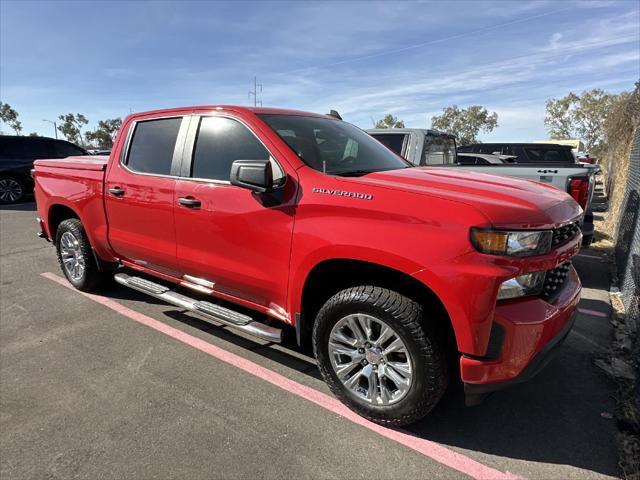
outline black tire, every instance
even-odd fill
[[[71,218],[61,222],[56,230],[55,243],[59,264],[67,280],[76,288],[83,291],[94,291],[106,281],[109,277],[107,272],[102,272],[99,270],[88,239],[84,229],[80,220],[76,218]],[[79,277],[75,277],[66,269],[63,259],[62,248],[63,250],[62,241],[63,237],[68,231],[77,241],[77,246],[78,256],[84,264],[84,268],[82,273]]]
[[[26,192],[24,182],[18,178],[10,176],[0,176],[0,204],[13,204],[22,201],[25,197]]]
[[[313,330],[313,347],[321,374],[335,396],[358,414],[376,423],[389,426],[401,426],[414,423],[429,413],[442,397],[448,385],[447,363],[444,352],[444,342],[435,325],[423,321],[423,309],[420,304],[392,290],[373,286],[357,286],[339,292],[330,298],[319,311]],[[396,403],[389,405],[374,405],[359,397],[343,385],[333,368],[328,350],[331,331],[338,321],[349,314],[368,314],[381,320],[394,330],[404,343],[409,353],[414,370],[412,382],[405,396]]]

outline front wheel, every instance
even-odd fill
[[[107,274],[100,271],[92,252],[90,244],[80,219],[72,218],[62,221],[59,225],[56,231],[55,243],[59,262],[62,270],[66,278],[75,288],[85,291],[89,291],[94,290],[107,279]]]
[[[320,310],[314,325],[313,338],[314,350],[322,376],[334,394],[351,409],[372,421],[385,425],[401,426],[415,422],[429,413],[443,395],[448,382],[448,378],[442,342],[432,322],[424,321],[422,307],[416,302],[394,291],[374,286],[360,286],[344,290],[331,297]]]

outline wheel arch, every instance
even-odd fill
[[[73,209],[67,205],[58,203],[50,205],[47,216],[47,225],[49,232],[50,240],[55,241],[57,229],[61,222],[70,218],[75,218],[80,219],[79,214]]]
[[[373,285],[393,290],[414,300],[421,304],[425,310],[435,312],[434,316],[425,318],[437,318],[437,323],[445,338],[447,348],[457,353],[457,349],[453,327],[449,314],[443,302],[431,288],[408,273],[383,265],[367,261],[343,258],[325,259],[318,263],[308,272],[301,290],[300,309],[300,314],[296,319],[296,327],[298,334],[298,341],[302,344],[308,343],[317,313],[326,300],[339,291],[357,285]]]

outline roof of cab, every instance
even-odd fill
[[[330,119],[336,119],[333,117],[315,113],[289,109],[266,107],[253,107],[233,105],[201,105],[199,106],[190,106],[153,110],[141,112],[137,112],[130,115],[131,117],[150,116],[159,116],[175,114],[183,114],[188,111],[202,112],[203,111],[219,111],[242,112],[249,112],[257,114],[292,115],[301,116],[318,117]]]

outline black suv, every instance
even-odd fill
[[[34,160],[41,158],[63,158],[76,155],[87,155],[87,151],[70,142],[43,137],[19,136],[10,136],[0,135],[0,204],[7,204],[19,202],[29,193],[33,192],[33,182],[30,171],[33,167]]]
[[[472,153],[509,155],[517,157],[514,163],[576,163],[576,160],[571,150],[570,146],[554,144],[534,143],[482,143],[457,147],[459,153]]]

